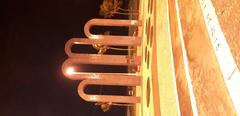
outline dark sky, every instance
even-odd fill
[[[123,108],[113,107],[111,111],[106,113],[102,112],[98,106],[97,108],[91,103],[87,103],[78,96],[77,92],[77,88],[79,81],[74,81],[63,77],[61,70],[61,66],[63,62],[67,57],[64,51],[64,45],[66,41],[72,37],[84,37],[83,30],[83,26],[87,20],[98,16],[99,5],[102,0],[1,0],[0,3],[0,45],[1,68],[0,85],[0,116],[93,116],[102,116],[100,115],[109,116],[122,116]]]

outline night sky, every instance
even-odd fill
[[[70,80],[64,77],[61,71],[61,65],[67,57],[64,51],[64,45],[69,38],[76,37],[85,37],[83,33],[83,26],[90,18],[98,18],[99,6],[102,0],[1,0],[0,3],[0,45],[1,68],[0,95],[0,116],[103,116],[121,116],[124,114],[123,107],[113,107],[110,112],[103,113],[99,107],[94,106],[94,104],[86,102],[79,97],[77,93],[77,88],[79,81]],[[100,89],[92,87],[89,91],[93,91],[96,93]],[[106,91],[114,91],[107,88],[105,88]],[[106,67],[105,70],[110,67]]]

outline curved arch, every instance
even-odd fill
[[[104,43],[104,45],[106,45],[105,43],[98,40],[85,39],[75,38],[71,38],[65,45],[65,50],[66,54],[70,57],[71,62],[77,63],[90,64],[97,64],[114,65],[140,65],[141,61],[140,56],[131,57],[131,58],[127,55],[113,55],[95,54],[89,54],[73,53],[71,50],[72,46],[75,44],[100,44]],[[107,45],[109,45],[108,43]]]
[[[66,59],[62,65],[62,71],[65,77],[66,77],[73,80],[77,80],[92,79],[100,79],[97,77],[103,76],[101,77],[105,78],[109,76],[121,76],[123,77],[132,75],[134,74],[124,73],[98,73],[84,72],[80,72],[74,71],[73,65],[76,64],[86,64],[86,62],[89,64],[98,64],[96,63],[101,64],[106,63],[106,61],[108,61],[110,60],[104,60],[105,62],[104,62],[100,60],[97,61],[99,62],[93,62],[90,60],[89,62],[89,58],[85,58],[87,57],[83,58],[68,58],[67,61]],[[114,60],[110,61],[110,62],[111,64],[115,63],[116,57]],[[122,59],[120,58],[118,57],[118,59]],[[126,64],[124,65],[128,65],[130,64]],[[134,64],[137,65],[139,64]],[[71,70],[70,72],[68,71]],[[114,63],[111,63],[112,62]]]
[[[129,96],[111,95],[103,95],[91,94],[87,94],[84,92],[84,88],[88,85],[108,85],[125,86],[138,86],[140,85],[140,81],[141,77],[139,76],[119,76],[114,75],[110,76],[101,77],[98,79],[90,79],[84,80],[79,84],[78,89],[78,93],[80,97],[87,101],[94,102],[107,102],[124,103],[139,103],[140,101],[140,97],[134,96]],[[118,78],[120,79],[115,79]]]
[[[141,37],[129,36],[124,36],[108,35],[97,35],[93,34],[90,32],[90,28],[93,26],[140,26],[142,25],[141,21],[137,20],[127,20],[111,19],[93,19],[89,20],[85,25],[84,28],[84,32],[86,36],[90,39],[104,39],[109,40],[107,39],[112,40],[114,37],[114,40],[118,39],[119,40],[126,41],[133,40],[135,45],[140,45]]]
[[[72,46],[75,44],[102,44],[104,43],[105,45],[105,41],[101,41],[101,39],[98,40],[88,39],[73,38],[69,40],[68,41],[65,46],[65,50],[66,54],[70,57],[66,60],[65,60],[62,66],[62,71],[65,77],[75,80],[91,79],[96,73],[84,72],[76,72],[72,71],[71,74],[68,74],[70,68],[77,64],[89,64],[108,65],[134,65],[136,66],[141,64],[141,60],[140,56],[129,57],[128,55],[113,55],[95,54],[91,54],[73,53],[71,50]],[[113,74],[117,75],[121,75],[126,73],[124,73],[120,74],[116,73]],[[111,43],[107,43],[110,44],[111,46]]]
[[[66,42],[65,47],[65,53],[70,57],[74,57],[76,56],[77,58],[77,53],[72,53],[71,49],[73,45],[78,44],[92,45],[95,44],[110,45],[125,46],[135,46],[139,44],[138,42],[137,42],[133,39],[123,39],[119,38],[115,39],[106,39],[102,38],[100,39],[96,39],[80,38],[72,38]]]

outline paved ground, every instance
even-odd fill
[[[178,115],[180,108],[180,113],[185,116],[197,114],[202,115],[237,115],[228,92],[213,49],[210,42],[209,37],[204,21],[199,3],[199,0],[178,0],[180,17],[176,15],[177,11],[176,12],[175,0],[164,0],[160,1],[156,0],[140,0],[140,5],[139,9],[141,13],[139,19],[143,21],[143,26],[139,30],[139,35],[143,37],[142,46],[138,48],[138,55],[142,55],[142,64],[140,73],[143,77],[141,87],[137,87],[137,95],[141,96],[141,104],[138,104],[136,108],[137,116],[143,116]],[[234,14],[230,12],[239,12],[239,3],[235,0],[232,2],[221,2],[213,1],[217,11],[221,26],[226,37],[234,57],[235,61],[239,68],[239,49],[240,43],[238,35],[240,34],[239,27],[239,13]],[[232,20],[233,21],[229,21],[229,15]]]
[[[202,14],[198,0],[179,0],[180,16],[182,27],[182,31],[186,50],[189,64],[189,68],[190,76],[192,81],[194,94],[196,99],[196,103],[199,115],[234,115],[235,111],[234,109],[225,84],[221,73],[219,67],[218,63],[210,42],[209,39],[208,33],[205,26]]]
[[[216,10],[217,15],[222,29],[229,45],[235,61],[238,67],[239,70],[240,68],[240,35],[240,4],[239,0],[230,0],[232,1],[224,0],[220,0],[222,1],[216,0],[212,0],[213,4]]]

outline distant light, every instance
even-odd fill
[[[74,73],[74,68],[71,67],[66,70],[66,74],[71,75]]]
[[[137,23],[137,21],[133,20],[131,21],[131,25],[133,25]]]
[[[99,36],[101,35],[91,35],[90,38],[95,39],[99,39]]]
[[[97,99],[98,98],[94,95],[92,96],[90,96],[90,100],[92,101],[96,101]]]

